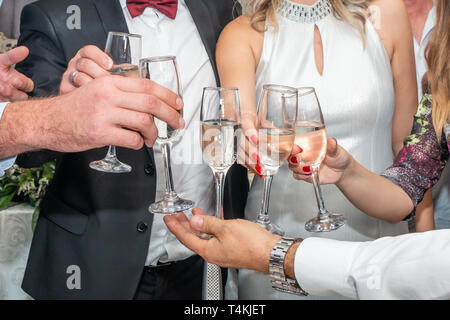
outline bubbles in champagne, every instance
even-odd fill
[[[226,171],[236,162],[238,142],[238,130],[240,127],[239,123],[232,121],[228,121],[224,120],[220,121],[216,120],[201,121],[201,137],[203,156],[204,161],[213,169],[219,171]]]

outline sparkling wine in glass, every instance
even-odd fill
[[[270,222],[269,215],[269,207],[270,191],[273,177],[277,172],[279,168],[288,158],[291,153],[293,147],[295,136],[295,129],[298,97],[297,93],[297,89],[289,87],[276,85],[265,85],[258,110],[258,128],[259,142],[258,147],[261,165],[264,167],[264,190],[261,208],[256,222],[267,230],[273,234],[284,235],[284,231],[278,226]]]
[[[226,88],[206,87],[203,92],[200,118],[201,130],[200,136],[203,159],[211,168],[215,178],[216,200],[216,207],[215,214],[217,218],[223,219],[223,203],[225,178],[228,171],[235,162],[237,158],[237,152],[241,135],[240,124],[241,116],[239,90],[234,88]],[[205,285],[204,290],[204,297],[206,300],[210,299],[219,300],[223,300],[222,283],[222,276],[220,267],[212,264],[206,263],[205,270],[206,272],[204,281]],[[199,234],[199,238],[208,239],[212,237],[205,234]]]
[[[201,113],[201,143],[203,159],[213,171],[215,177],[216,193],[216,217],[223,219],[223,191],[226,174],[231,166],[235,163],[237,156],[237,152],[240,134],[240,105],[239,90],[234,88],[222,88],[208,87],[203,90]]]
[[[126,77],[139,78],[139,70],[138,63],[141,58],[142,42],[142,37],[139,35],[135,35],[117,32],[109,32],[105,52],[113,59],[113,66],[109,73],[113,75],[118,75]],[[89,167],[95,170],[110,173],[124,173],[131,172],[132,167],[119,161],[116,154],[116,146],[110,146],[105,158],[101,160],[91,162]]]
[[[305,166],[310,166],[312,170],[312,177],[314,189],[318,207],[318,216],[305,223],[305,229],[310,232],[328,232],[338,229],[346,223],[346,219],[342,215],[336,214],[331,214],[325,207],[319,179],[319,172],[322,161],[325,159],[327,144],[327,136],[325,124],[319,101],[314,88],[307,87],[298,89],[298,106],[295,143],[304,150],[300,155],[299,160],[300,165]]]
[[[188,210],[194,207],[195,203],[193,201],[180,198],[175,191],[172,174],[171,165],[170,151],[172,144],[179,134],[179,130],[174,129],[165,122],[154,117],[155,124],[158,130],[158,134],[157,143],[161,144],[161,149],[164,161],[166,185],[166,191],[163,199],[150,205],[149,209],[150,213],[157,214],[172,214]],[[140,77],[149,79],[170,90],[182,97],[182,88],[175,56],[163,56],[144,59],[141,59],[139,65]],[[180,115],[183,116],[183,111],[179,110]]]

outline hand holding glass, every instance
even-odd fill
[[[128,77],[139,78],[138,64],[141,57],[142,39],[140,35],[135,35],[116,32],[109,32],[105,52],[113,59],[113,66],[110,72],[113,75],[118,75]],[[110,173],[124,173],[131,172],[132,167],[119,161],[116,154],[116,146],[110,146],[106,156],[104,159],[96,161],[90,163],[90,168],[99,171]]]

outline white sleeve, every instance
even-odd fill
[[[0,159],[0,177],[4,175],[4,171],[11,167],[14,163],[16,159],[16,157],[9,157],[11,158],[4,159]],[[2,115],[2,114],[8,103],[0,103],[0,120]]]
[[[386,237],[370,242],[348,242],[319,238],[309,238],[304,240],[297,250],[295,258],[295,273],[297,281],[303,289],[313,295],[327,296],[340,295],[357,299],[450,299],[450,230],[440,230],[423,233],[416,233],[393,237]]]

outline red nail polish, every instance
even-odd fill
[[[255,167],[255,169],[258,173],[261,178],[262,175],[262,171],[263,169],[261,165],[259,164],[258,163]]]
[[[260,163],[260,158],[259,154],[255,153],[251,155],[253,156],[252,157],[254,161],[258,164]]]
[[[251,140],[254,145],[258,145],[259,141],[257,137],[258,136],[252,135],[251,138]]]
[[[298,164],[298,160],[296,156],[292,156],[290,159],[290,162],[296,164]]]
[[[311,171],[311,167],[309,166],[304,166],[303,169],[303,171],[309,173]]]
[[[303,150],[300,146],[296,145],[299,149],[300,150],[299,153],[302,153],[303,151]]]

